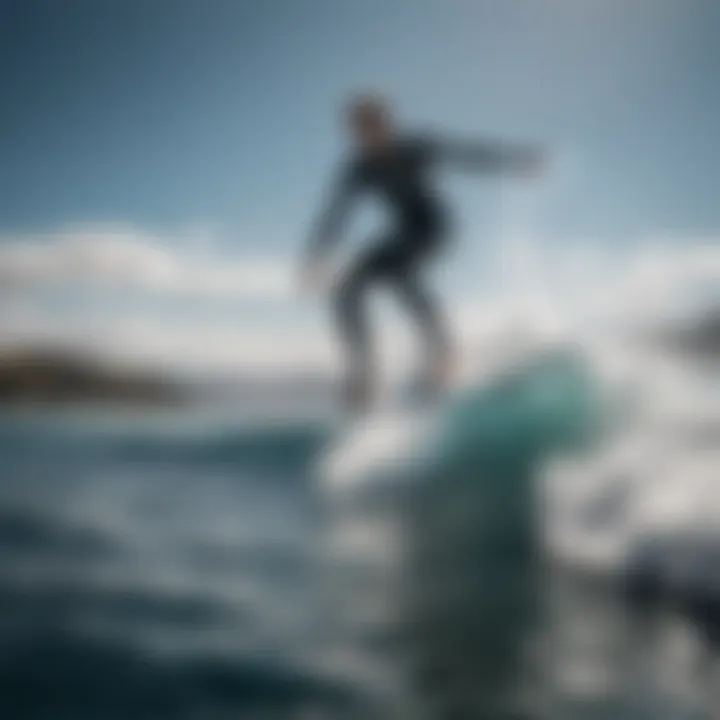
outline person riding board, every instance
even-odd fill
[[[373,398],[375,384],[368,326],[362,303],[369,288],[382,281],[393,288],[417,323],[424,339],[429,367],[429,379],[435,388],[447,386],[452,372],[454,354],[448,328],[437,303],[423,283],[420,273],[445,245],[449,232],[448,210],[431,182],[431,170],[444,161],[473,170],[535,174],[541,169],[542,155],[537,149],[489,142],[453,142],[430,134],[416,135],[403,132],[396,125],[390,105],[377,94],[363,94],[353,98],[346,108],[345,117],[354,143],[354,151],[342,164],[329,202],[321,214],[311,235],[303,276],[305,284],[314,285],[322,281],[329,251],[337,241],[352,201],[365,190],[381,197],[389,208],[392,221],[389,228],[357,258],[334,291],[333,306],[339,333],[347,355],[345,393],[347,406],[353,411],[365,411]]]

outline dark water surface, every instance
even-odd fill
[[[538,457],[533,447],[504,443],[443,465],[443,479],[369,498],[337,518],[313,479],[313,462],[326,437],[323,426],[305,421],[263,428],[198,417],[172,418],[58,412],[2,415],[0,434],[0,717],[10,720],[284,718],[451,718],[711,718],[718,665],[708,634],[681,616],[630,607],[612,582],[551,571],[535,546],[533,529],[538,515],[528,481]],[[343,554],[333,540],[353,523],[362,541]]]

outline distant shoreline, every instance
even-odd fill
[[[37,348],[25,348],[0,351],[0,405],[22,405],[79,403],[128,404],[146,406],[175,404],[187,401],[187,395],[179,384],[153,373],[120,369],[102,361],[67,352]]]

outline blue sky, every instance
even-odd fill
[[[714,0],[175,0],[0,0],[0,232],[1,242],[41,242],[77,227],[110,227],[159,238],[169,251],[195,237],[210,238],[213,252],[238,258],[260,256],[291,258],[298,253],[344,139],[336,110],[349,91],[376,87],[395,99],[400,115],[412,126],[432,126],[465,138],[491,136],[537,140],[553,151],[552,174],[534,189],[462,176],[444,181],[462,220],[463,240],[454,265],[459,284],[467,288],[482,277],[483,259],[503,226],[521,224],[557,247],[590,239],[619,246],[653,236],[715,236],[720,226],[720,134],[720,46],[720,5]],[[248,310],[233,306],[238,318]]]

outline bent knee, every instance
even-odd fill
[[[334,292],[332,300],[333,304],[339,311],[344,312],[356,308],[359,304],[366,287],[366,283],[363,277],[358,275],[351,275],[339,283]]]

